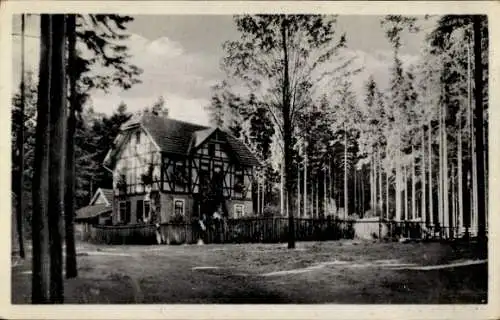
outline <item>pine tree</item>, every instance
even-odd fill
[[[304,107],[311,87],[311,75],[341,48],[346,40],[343,36],[338,40],[334,38],[334,19],[330,20],[318,15],[258,15],[254,16],[244,15],[235,18],[238,31],[242,33],[241,41],[232,41],[225,43],[224,48],[227,54],[223,62],[227,74],[239,79],[251,91],[260,92],[264,91],[262,97],[271,116],[278,134],[283,143],[284,152],[283,179],[285,183],[286,194],[291,195],[293,190],[292,149],[293,143],[292,134],[294,130],[297,113]],[[295,248],[293,211],[289,213],[289,248]],[[288,207],[293,207],[292,197],[288,195]],[[325,72],[320,76],[324,78],[329,72]],[[320,55],[312,55],[313,51]],[[292,61],[296,62],[292,69]]]
[[[53,26],[52,35],[52,68],[50,88],[51,99],[50,122],[50,145],[49,156],[50,160],[49,169],[49,199],[48,203],[49,213],[48,219],[49,225],[50,255],[50,298],[52,303],[63,303],[64,295],[63,277],[62,240],[62,236],[63,224],[61,219],[64,213],[64,192],[66,127],[66,25],[65,16],[61,14],[51,16]]]
[[[69,86],[69,100],[70,105],[67,126],[66,155],[65,188],[64,202],[65,204],[65,230],[66,252],[66,278],[74,278],[78,274],[77,269],[76,252],[74,232],[75,196],[75,178],[76,177],[74,147],[75,141],[74,136],[76,128],[76,118],[79,108],[78,106],[77,85],[76,57],[76,15],[67,15],[68,52]]]
[[[52,30],[52,23],[50,15],[41,14],[41,30],[39,75],[37,113],[36,144],[33,181],[33,207],[32,230],[33,250],[32,299],[33,304],[50,303],[50,263],[49,222],[48,217],[49,213],[48,206],[49,172],[49,147],[50,143],[49,126],[50,113],[51,109],[50,96],[50,84],[52,48],[51,34]]]

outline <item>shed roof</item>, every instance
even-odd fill
[[[76,220],[88,219],[96,217],[103,214],[108,213],[112,211],[111,207],[104,204],[97,204],[99,205],[94,205],[88,206],[81,208],[76,211]]]
[[[99,189],[103,192],[102,193],[106,199],[107,199],[109,203],[112,203],[113,199],[113,190],[111,189],[107,189],[101,188]]]

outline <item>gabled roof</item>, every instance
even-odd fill
[[[121,126],[122,132],[140,125],[144,128],[158,146],[162,152],[177,154],[182,155],[187,155],[206,140],[211,135],[217,130],[223,133],[238,159],[243,165],[256,166],[260,165],[259,161],[251,151],[240,141],[228,133],[218,128],[204,126],[155,115],[151,114],[144,114],[141,116],[135,116]]]
[[[90,205],[93,205],[99,195],[102,195],[107,203],[108,206],[111,206],[113,199],[113,191],[112,189],[108,189],[98,188],[98,189],[92,198],[90,202]]]
[[[100,191],[101,189],[103,195],[109,203],[112,203],[113,199],[113,190],[111,189],[106,189],[100,188]]]
[[[173,119],[160,116],[156,116],[151,114],[142,115],[141,122],[142,126],[151,136],[156,143],[160,148],[162,152],[165,152],[186,155],[190,144],[194,134],[198,131],[209,129],[209,127],[199,125]]]
[[[108,213],[112,211],[112,208],[103,204],[97,204],[99,205],[94,205],[88,206],[81,208],[76,211],[76,220],[87,219],[93,218],[98,216],[104,214]]]
[[[194,132],[192,140],[192,148],[196,148],[200,146],[210,135],[216,131],[216,128],[207,128],[209,129],[205,129]]]

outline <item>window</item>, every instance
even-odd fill
[[[137,200],[136,207],[136,218],[137,222],[142,222],[143,220],[144,211],[143,208],[143,200]]]
[[[244,191],[244,178],[243,169],[237,167],[235,168],[233,185],[234,195],[236,197],[243,197]]]
[[[184,216],[185,212],[184,211],[185,207],[185,203],[184,199],[174,199],[174,216]]]
[[[202,162],[199,172],[198,182],[200,187],[200,192],[206,192],[210,187],[210,177],[209,164],[205,164]]]
[[[213,157],[215,153],[215,145],[213,143],[209,143],[211,144],[208,144],[208,155],[211,157]]]
[[[226,158],[226,153],[225,155],[224,149],[222,144],[216,144],[215,157],[222,158]]]
[[[130,201],[120,201],[119,204],[119,222],[125,223],[126,224],[130,222]]]
[[[149,220],[150,216],[150,202],[151,201],[148,200],[144,201],[144,210],[143,208],[144,214],[144,220]]]
[[[148,200],[137,200],[137,206],[136,210],[137,214],[137,222],[140,222],[149,220],[150,216],[150,201]]]
[[[236,218],[243,217],[244,215],[244,205],[242,204],[235,204],[234,207],[234,215]]]
[[[141,140],[141,134],[140,130],[139,130],[135,132],[135,141],[137,145],[140,144]]]

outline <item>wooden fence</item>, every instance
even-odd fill
[[[89,234],[84,238],[87,238],[89,242],[103,244],[152,244],[156,243],[156,227],[153,225],[137,224],[139,225],[112,226],[96,225],[90,227]]]
[[[276,217],[233,219],[222,221],[213,220],[208,222],[204,232],[198,222],[184,223],[163,223],[158,228],[154,225],[103,226],[99,225],[91,226],[88,238],[90,242],[109,244],[152,244],[157,243],[159,233],[163,236],[164,242],[168,244],[192,244],[201,239],[206,243],[273,243],[288,242],[288,218]],[[295,218],[295,241],[320,241],[346,239],[353,239],[357,237],[368,237],[372,239],[397,239],[401,238],[422,239],[447,239],[464,237],[464,232],[454,228],[434,226],[428,226],[421,222],[402,222],[375,220],[367,221],[357,220],[318,219]],[[466,235],[471,233],[467,230]]]
[[[206,243],[273,243],[286,242],[288,239],[288,218],[271,218],[264,218],[230,219],[223,221],[212,221],[207,224],[204,232],[198,223],[182,224],[165,224],[161,225],[161,230],[167,243],[173,244],[184,243],[194,243],[201,239]],[[352,226],[354,222],[335,220],[305,219],[295,218],[295,237],[297,241],[306,241],[337,240],[343,238],[353,238],[354,234]]]
[[[167,244],[192,244],[201,239],[206,243],[273,243],[286,242],[288,238],[288,218],[271,218],[254,218],[219,220],[209,221],[205,226],[205,230],[202,230],[198,222],[184,223],[165,223],[160,225],[159,230]],[[137,224],[139,225],[111,226],[94,225],[90,228],[89,233],[85,238],[94,243],[115,244],[148,244],[157,243],[157,228],[153,225]],[[329,219],[307,219],[295,218],[295,237],[297,241],[317,241],[345,239],[354,238],[353,221],[345,221]]]

